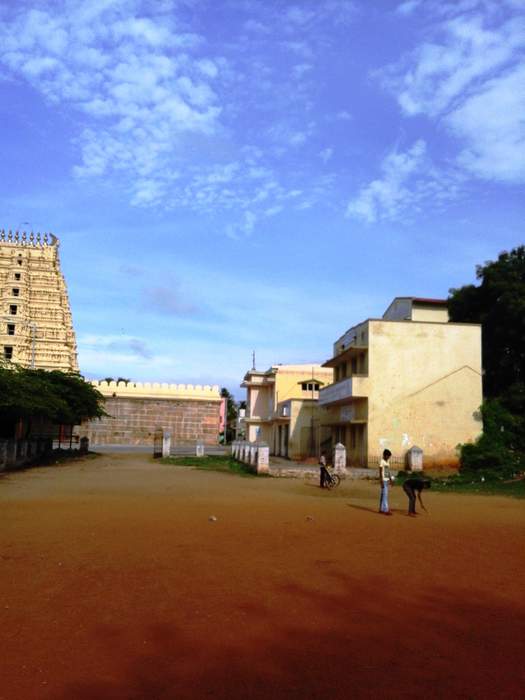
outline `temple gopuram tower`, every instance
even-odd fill
[[[66,285],[60,267],[58,250],[60,241],[52,234],[8,232],[1,230],[0,235],[0,358],[24,366],[51,370],[78,371],[76,343]]]

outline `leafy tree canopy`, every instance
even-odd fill
[[[236,421],[238,413],[237,405],[234,398],[227,388],[223,387],[221,390],[221,397],[226,398],[227,408],[227,421],[229,424]]]
[[[484,392],[487,397],[503,396],[514,385],[524,385],[525,378],[525,246],[521,246],[508,252],[501,253],[496,261],[477,266],[476,273],[480,282],[479,286],[469,285],[450,291],[449,304],[449,312],[452,321],[463,322],[475,322],[483,324],[482,342],[484,371]]]
[[[1,365],[0,370],[0,420],[10,421],[22,418],[42,417],[55,423],[66,424],[79,424],[81,420],[106,415],[102,405],[103,397],[91,384],[78,374],[38,369],[29,369],[11,365]]]
[[[463,445],[461,451],[462,466],[468,468],[500,468],[504,466],[524,468],[525,461],[525,245],[506,252],[501,253],[496,261],[487,263],[475,269],[480,285],[470,285],[451,290],[449,300],[449,313],[452,321],[481,323],[484,373],[484,394],[486,398],[481,409],[484,427],[483,434],[475,444]]]

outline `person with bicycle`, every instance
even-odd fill
[[[327,462],[325,453],[323,452],[319,458],[320,476],[320,487],[325,488],[330,480],[330,475],[327,469]]]

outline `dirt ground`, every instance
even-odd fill
[[[400,488],[393,489],[394,518],[377,515],[378,485],[347,481],[334,493],[299,480],[245,478],[153,463],[147,456],[118,454],[68,465],[9,474],[0,478],[0,699],[5,700],[271,699],[380,698],[519,698],[525,695],[525,600],[524,596],[525,502],[506,498],[424,493],[430,514],[411,519],[405,515],[406,499]]]

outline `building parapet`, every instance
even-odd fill
[[[221,401],[219,386],[182,384],[126,382],[106,381],[94,381],[90,382],[105,398],[151,398],[176,400]]]
[[[319,405],[324,406],[337,402],[343,402],[355,398],[362,398],[367,397],[369,393],[368,384],[368,377],[364,376],[353,376],[333,384],[321,389],[319,393]]]
[[[10,244],[19,246],[40,247],[58,246],[58,239],[53,233],[45,233],[41,234],[40,232],[35,233],[31,231],[29,234],[25,231],[19,232],[18,230],[14,232],[10,230],[6,231],[3,228],[0,232],[0,243],[5,244]]]

